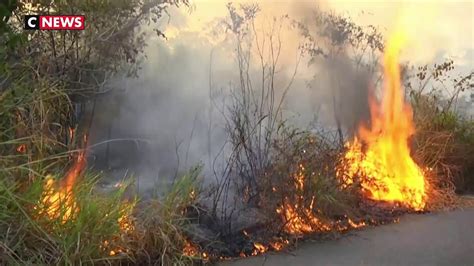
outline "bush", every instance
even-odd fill
[[[340,230],[347,222],[347,218],[354,220],[360,219],[359,203],[360,199],[358,192],[350,188],[343,189],[336,175],[336,168],[339,157],[342,151],[337,134],[331,134],[327,132],[299,132],[295,130],[284,130],[283,137],[274,142],[272,164],[266,170],[264,175],[258,179],[263,190],[260,205],[269,216],[278,216],[272,220],[277,222],[279,232],[283,230],[291,234],[298,234]]]
[[[433,68],[421,68],[417,76],[418,80],[423,81],[425,85],[415,89],[411,88],[411,81],[409,85],[411,92],[411,99],[414,112],[414,119],[417,131],[414,137],[414,154],[418,161],[429,170],[428,174],[433,188],[447,192],[440,194],[448,195],[446,193],[474,191],[474,121],[470,118],[466,118],[456,111],[455,103],[460,93],[470,88],[469,82],[473,77],[472,73],[457,79],[450,78],[447,73],[452,69],[453,61],[439,65],[435,64]],[[453,85],[451,98],[441,95],[434,85],[432,90],[425,93],[424,89],[430,78],[434,84],[441,82],[448,83],[450,80]]]

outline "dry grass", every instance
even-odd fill
[[[196,182],[197,178],[200,173],[200,168],[195,168],[187,174],[178,179],[162,199],[155,198],[149,201],[143,202],[136,206],[134,213],[135,229],[128,235],[124,238],[126,247],[130,251],[128,257],[133,264],[148,265],[189,265],[201,260],[201,255],[200,248],[197,246],[191,250],[183,250],[186,246],[191,244],[185,232],[187,225],[193,222],[188,216],[188,211],[196,206],[197,201],[199,197],[199,187]]]
[[[258,206],[275,222],[275,228],[277,232],[288,231],[288,224],[297,223],[310,225],[302,231],[309,233],[320,233],[326,231],[340,231],[340,226],[334,225],[348,219],[359,220],[361,213],[359,209],[360,197],[358,191],[351,188],[343,189],[335,173],[336,165],[342,151],[336,134],[332,135],[327,132],[299,132],[295,130],[284,130],[286,132],[278,135],[283,136],[274,142],[272,154],[272,163],[266,170],[263,176],[258,178],[262,196]],[[284,214],[288,208],[292,209],[291,214]]]
[[[433,210],[454,207],[458,201],[455,192],[464,192],[474,189],[472,179],[474,160],[474,123],[461,117],[450,109],[439,109],[441,102],[431,95],[420,95],[416,95],[416,100],[414,103],[415,121],[417,130],[413,143],[414,156],[419,163],[425,167],[427,179],[429,184],[428,195],[428,208]]]

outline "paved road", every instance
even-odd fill
[[[469,265],[474,266],[474,208],[443,213],[416,215],[409,215],[401,218],[400,223],[369,228],[363,230],[334,241],[314,242],[309,242],[302,244],[294,251],[290,253],[268,254],[264,256],[248,258],[230,262],[223,263],[223,265],[233,266],[262,265],[302,266],[307,265],[433,265]]]

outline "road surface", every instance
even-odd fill
[[[341,265],[417,265],[469,265],[474,266],[474,209],[470,208],[462,210],[457,210],[449,212],[432,214],[408,215],[400,219],[400,223],[367,228],[333,241],[313,242],[307,242],[302,244],[292,252],[267,254],[259,257],[253,257],[222,263],[222,265],[237,266],[264,265],[268,266]]]

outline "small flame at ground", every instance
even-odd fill
[[[44,215],[51,219],[60,219],[63,224],[73,217],[73,215],[78,209],[75,203],[73,194],[70,190],[60,187],[52,176],[46,176],[46,181],[44,187],[41,203],[41,208],[39,212],[40,215]]]
[[[129,215],[126,213],[124,213],[118,220],[118,222],[121,232],[125,233],[129,233],[135,230],[135,226]]]
[[[255,249],[253,250],[252,255],[255,256],[259,254],[265,253],[268,249],[269,248],[263,245],[264,244],[258,243],[257,242],[253,244]]]
[[[284,223],[284,229],[287,233],[294,234],[298,234],[309,233],[317,231],[327,231],[331,230],[331,227],[323,222],[317,217],[314,214],[313,208],[315,200],[314,195],[308,207],[304,206],[304,200],[302,193],[304,190],[305,172],[305,168],[303,164],[298,164],[298,170],[293,178],[296,189],[298,193],[290,204],[290,199],[285,198],[285,202],[275,211],[282,216]]]
[[[120,230],[120,234],[111,239],[103,241],[102,246],[104,251],[108,252],[109,256],[116,256],[122,254],[126,254],[130,252],[130,250],[121,247],[116,244],[121,241],[116,241],[124,238],[128,235],[131,235],[136,229],[135,225],[135,221],[132,215],[132,212],[136,204],[125,201],[121,205],[120,218],[118,218],[117,223]]]
[[[39,209],[39,215],[45,215],[51,219],[60,219],[64,223],[73,218],[73,216],[79,209],[75,201],[73,191],[73,187],[80,173],[84,168],[86,164],[85,150],[81,150],[78,155],[74,163],[61,182],[56,182],[54,178],[50,175],[47,176],[45,184],[43,188],[43,195],[40,203],[40,207],[36,206],[35,209]],[[87,144],[87,139],[84,134],[84,144]]]
[[[16,151],[19,153],[25,153],[26,151],[26,144],[21,144],[17,147]]]
[[[75,135],[75,128],[71,127],[69,127],[68,132],[69,136],[69,140],[72,141]]]
[[[274,250],[279,251],[281,250],[289,244],[289,240],[285,239],[279,239],[279,240],[271,242],[270,245]]]
[[[199,247],[195,244],[192,242],[186,239],[184,243],[184,246],[182,251],[185,256],[194,257],[198,255],[199,253]]]
[[[284,223],[284,232],[294,235],[299,235],[320,232],[328,232],[334,230],[341,231],[358,228],[366,226],[365,221],[355,222],[346,216],[342,220],[330,221],[326,221],[318,217],[319,210],[316,205],[316,197],[312,196],[308,205],[305,200],[303,193],[306,176],[305,175],[305,168],[303,164],[299,164],[296,173],[292,178],[296,188],[296,195],[290,199],[291,198],[286,197],[283,204],[276,209],[276,212],[281,216]],[[270,244],[275,250],[279,250],[287,244],[281,241],[277,241]]]
[[[285,222],[284,228],[287,233],[294,234],[298,234],[309,233],[319,231],[330,231],[331,227],[323,222],[315,216],[310,208],[302,208],[297,204],[294,205],[286,203],[281,207],[277,209],[277,213],[282,214],[284,218]],[[299,213],[302,211],[303,215]]]

